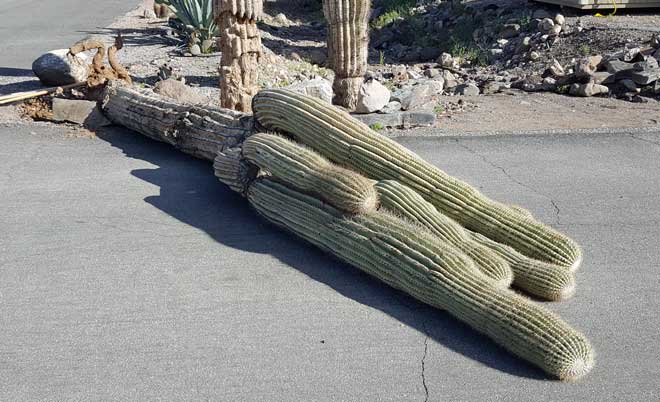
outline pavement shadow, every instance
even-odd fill
[[[160,188],[160,195],[144,198],[146,202],[180,221],[204,231],[215,240],[225,245],[248,252],[272,255],[287,265],[332,288],[342,295],[363,304],[379,310],[426,335],[442,345],[492,368],[517,376],[544,380],[548,377],[539,369],[519,359],[443,311],[430,307],[358,270],[326,254],[291,234],[285,232],[263,220],[252,210],[244,199],[218,182],[213,173],[210,163],[185,155],[163,143],[158,143],[124,128],[110,127],[98,132],[97,136],[123,151],[126,156],[146,161],[157,167],[153,169],[141,169],[130,172],[135,176]]]

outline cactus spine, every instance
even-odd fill
[[[253,135],[243,143],[243,156],[250,162],[267,171],[279,179],[301,190],[315,195],[347,213],[354,214],[376,209],[378,201],[376,192],[371,181],[359,174],[333,164],[317,153],[280,136],[262,133]]]
[[[594,362],[594,353],[587,339],[554,314],[510,291],[496,288],[491,281],[479,272],[469,258],[456,249],[439,241],[434,236],[389,214],[375,211],[347,217],[340,211],[313,197],[299,192],[269,178],[263,178],[252,182],[247,192],[249,202],[262,216],[366,272],[428,304],[446,310],[460,320],[488,336],[513,353],[533,363],[552,375],[564,380],[576,380],[590,371]]]
[[[328,26],[328,37],[327,42],[329,63],[335,74],[333,89],[335,96],[333,102],[351,110],[356,109],[358,93],[363,82],[363,78],[367,68],[368,46],[368,24],[371,0],[323,0],[323,10]]]
[[[218,45],[222,53],[220,69],[221,107],[247,112],[251,112],[251,100],[258,90],[258,63],[261,56],[261,39],[256,23],[261,18],[263,10],[262,0],[213,0],[213,14],[216,20],[220,34]]]
[[[413,190],[395,181],[390,180],[378,181],[375,186],[383,207],[392,212],[409,220],[420,224],[430,230],[433,234],[457,248],[473,259],[479,269],[492,279],[497,287],[508,288],[513,281],[514,273],[507,262],[487,247],[473,240],[464,228],[450,218],[440,213],[429,203]]]
[[[390,179],[397,180],[415,190],[439,210],[469,229],[480,233],[496,241],[510,246],[526,256],[564,266],[572,270],[576,270],[581,261],[581,251],[578,245],[566,236],[545,225],[502,204],[489,199],[474,188],[433,166],[399,144],[376,133],[344,112],[313,98],[283,90],[263,90],[254,99],[255,114],[260,124],[269,129],[285,131],[301,142],[316,150],[338,164],[347,166],[373,179]]]
[[[413,190],[395,181],[385,180],[375,184],[382,206],[389,210],[424,226],[437,236],[449,242],[472,258],[480,269],[493,279],[500,278],[499,284],[506,288],[513,281],[514,285],[533,295],[549,300],[560,300],[568,298],[574,294],[575,286],[573,274],[563,267],[531,259],[522,255],[510,247],[496,242],[480,234],[468,231],[450,218],[442,214]]]
[[[576,288],[575,279],[573,273],[558,265],[532,259],[525,256],[508,246],[494,241],[476,232],[468,232],[474,241],[490,249],[506,260],[510,265],[514,272],[514,285],[528,293],[547,300],[556,301],[568,299],[574,295]]]

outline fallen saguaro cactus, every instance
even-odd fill
[[[252,118],[240,112],[221,108],[203,107],[177,103],[150,90],[136,88],[115,80],[107,84],[102,97],[101,108],[104,114],[113,122],[134,130],[155,140],[167,143],[184,152],[200,158],[212,161],[219,151],[242,144],[243,140],[252,132]]]
[[[349,167],[373,179],[394,179],[412,188],[442,212],[469,229],[482,234],[496,241],[510,246],[528,257],[564,266],[573,271],[579,266],[582,256],[579,246],[566,236],[543,224],[503,204],[494,201],[481,194],[478,190],[438,169],[399,144],[378,134],[346,113],[315,99],[284,90],[263,90],[254,98],[253,105],[257,121],[267,129],[285,132],[300,142],[320,152],[336,163]]]
[[[487,335],[513,353],[535,364],[547,372],[563,380],[575,380],[588,372],[593,364],[593,350],[586,338],[552,313],[508,290],[497,287],[496,283],[479,271],[471,259],[449,243],[383,210],[374,209],[353,214],[349,214],[313,196],[296,190],[276,176],[267,176],[249,183],[245,192],[251,205],[265,218],[366,272],[428,304],[446,310],[460,320]],[[361,186],[355,186],[351,192],[361,193]],[[333,182],[342,187],[346,183]]]
[[[123,86],[110,85],[106,90],[103,109],[111,119],[155,139],[169,143],[185,152],[207,159],[215,150],[214,168],[216,176],[233,190],[243,195],[261,216],[331,254],[423,302],[444,310],[515,354],[561,380],[576,380],[589,372],[594,364],[594,351],[586,337],[547,309],[506,288],[512,283],[529,294],[552,300],[566,299],[575,291],[575,283],[571,271],[580,261],[580,249],[572,240],[535,220],[528,211],[492,201],[464,183],[442,172],[403,147],[377,134],[337,110],[306,97],[283,91],[263,91],[254,98],[253,106],[258,122],[246,124],[247,116],[224,110],[209,110],[174,104],[154,95]],[[280,135],[251,132],[264,126],[279,131]],[[292,137],[301,144],[281,135]]]

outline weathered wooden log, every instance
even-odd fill
[[[181,151],[202,159],[213,161],[219,152],[242,143],[245,137],[251,133],[253,124],[252,116],[237,111],[207,106],[203,107],[181,104],[159,95],[148,89],[141,89],[125,85],[118,81],[111,81],[107,85],[103,95],[101,106],[103,112],[111,121],[136,131],[152,139],[170,144]]]

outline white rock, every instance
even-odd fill
[[[562,25],[564,25],[565,21],[565,17],[561,14],[557,13],[554,19],[555,24]]]
[[[539,29],[540,31],[545,33],[549,33],[555,25],[554,21],[550,18],[544,18],[539,24]]]
[[[358,96],[357,106],[355,112],[358,113],[372,113],[380,110],[388,104],[390,100],[391,93],[389,89],[377,81],[375,80],[371,80],[364,83],[361,87]]]
[[[452,68],[454,64],[454,59],[451,54],[447,53],[442,53],[438,61],[441,65],[442,67],[447,68]]]
[[[71,84],[86,81],[89,73],[87,62],[88,58],[85,54],[81,53],[74,56],[69,53],[69,49],[58,49],[49,52],[42,55],[33,62],[32,69],[35,74],[43,84],[51,86],[57,86]]]
[[[557,35],[562,31],[562,26],[557,24],[553,25],[555,26],[552,26],[549,32],[550,34]]]
[[[288,27],[291,25],[291,21],[287,18],[285,14],[281,13],[278,13],[273,19],[274,22],[279,25],[283,27]]]
[[[332,103],[333,92],[332,89],[332,84],[327,80],[321,77],[317,77],[303,82],[299,82],[286,87],[286,89],[305,95],[320,99],[328,103]]]

